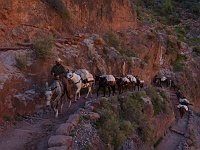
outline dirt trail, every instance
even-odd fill
[[[78,102],[74,103],[72,103],[72,107],[68,108],[66,102],[63,109],[63,113],[56,119],[53,114],[52,112],[42,113],[41,117],[36,117],[32,116],[27,118],[20,122],[15,126],[10,128],[10,127],[0,135],[0,150],[44,150],[48,149],[48,143],[47,145],[48,140],[51,135],[54,135],[54,133],[59,126],[61,124],[65,122],[71,114],[73,114],[79,108],[84,106],[86,100],[82,98]]]
[[[63,112],[57,120],[51,112],[43,113],[42,116],[38,117],[33,116],[23,120],[23,121],[18,123],[16,126],[10,127],[0,135],[0,150],[44,150],[48,149],[48,140],[50,136],[54,134],[59,125],[65,122],[71,114],[73,114],[79,108],[83,107],[86,101],[82,95],[80,100],[76,103],[72,103],[72,106],[69,108],[67,108],[67,104],[65,104]],[[168,131],[166,135],[161,142],[155,149],[158,150],[180,150],[185,149],[185,141],[189,140],[185,135],[187,131],[190,114],[186,113],[182,119],[180,119],[179,112],[176,106],[178,102],[175,91],[167,89],[170,95],[170,98],[174,106],[174,112],[176,117],[176,121],[174,125]],[[193,117],[194,123],[193,121],[194,131],[194,137],[193,141],[195,146],[189,147],[190,150],[200,150],[200,118],[194,113]]]
[[[161,142],[155,149],[158,150],[200,150],[200,143],[199,145],[200,137],[200,117],[197,116],[194,112],[192,107],[190,105],[189,107],[189,111],[182,117],[184,118],[180,118],[179,112],[177,108],[178,102],[178,100],[176,96],[175,91],[167,89],[170,95],[170,100],[171,100],[173,105],[174,105],[175,120],[175,124],[169,129],[166,135]],[[188,124],[190,124],[194,127],[192,127],[193,131],[192,132],[192,136],[190,136],[189,132],[190,132],[188,128]]]

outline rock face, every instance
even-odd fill
[[[137,21],[136,12],[134,8],[132,3],[128,0],[100,0],[96,1],[90,0],[79,0],[73,1],[75,0],[71,0],[67,2],[67,6],[70,10],[71,14],[71,18],[72,28],[77,29],[82,32],[88,32],[93,33],[105,31],[110,30],[118,30],[120,31],[125,30],[128,28],[133,29],[137,27]]]
[[[4,46],[13,45],[14,43],[30,39],[30,40],[45,36],[50,34],[58,36],[65,33],[74,32],[72,33],[82,32],[99,33],[104,31],[113,30],[125,30],[129,28],[133,29],[137,27],[137,20],[136,13],[135,9],[132,4],[129,0],[98,0],[98,2],[90,0],[79,1],[79,0],[74,1],[72,0],[66,2],[66,6],[70,13],[70,18],[61,18],[56,11],[47,4],[47,0],[29,0],[25,1],[17,0],[15,1],[10,0],[6,1],[0,1],[0,40],[2,44],[1,47]]]

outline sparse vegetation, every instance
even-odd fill
[[[192,39],[188,39],[186,42],[191,46],[196,46],[200,47],[200,38],[191,38]]]
[[[166,54],[176,54],[178,50],[177,51],[177,47],[176,43],[175,43],[170,40],[168,40],[167,43],[167,47]]]
[[[151,59],[152,56],[147,54],[148,55],[145,55],[144,59],[145,63],[147,63],[148,64],[150,59]]]
[[[27,38],[25,40],[24,38],[24,43],[27,43],[31,41],[29,40],[31,39]]]
[[[173,66],[173,70],[177,72],[179,72],[184,71],[185,67],[185,63],[186,59],[185,56],[184,56],[180,54],[178,54],[176,59],[172,64]]]
[[[136,134],[140,134],[138,135],[142,138],[140,140],[146,143],[152,142],[150,122],[147,121],[142,111],[144,102],[141,99],[142,96],[146,96],[145,92],[139,91],[141,92],[136,92],[133,96],[129,95],[122,99],[116,97],[112,97],[110,101],[106,99],[102,99],[101,102],[102,109],[101,116],[98,127],[101,127],[99,128],[103,141],[107,144],[112,144],[116,150],[117,149],[129,138],[127,137],[129,137],[135,133]],[[122,104],[119,106],[120,102]]]
[[[153,67],[155,70],[159,70],[160,66],[159,65],[154,63],[153,66]]]
[[[26,69],[27,63],[27,59],[25,55],[24,57],[20,54],[17,56],[15,56],[16,66],[18,69],[22,71],[22,70]]]
[[[120,44],[120,40],[116,34],[112,31],[108,31],[105,35],[106,36],[103,36],[104,41],[108,44],[108,46],[114,47],[114,48],[118,49]]]
[[[155,87],[151,87],[151,86],[145,89],[145,90],[147,94],[151,99],[153,104],[154,110],[154,114],[155,116],[161,113],[162,112],[168,114],[170,112],[169,107],[168,98],[165,92],[164,91],[158,92]],[[160,95],[163,99],[163,100],[160,99]]]
[[[125,50],[119,49],[117,50],[121,53],[120,54],[124,55],[123,54],[127,56],[128,57],[138,57],[138,55],[133,51],[135,50]]]
[[[62,0],[44,0],[42,1],[46,1],[46,2],[50,7],[56,11],[61,18],[68,18],[69,20],[70,16],[70,13],[68,9],[65,5]]]
[[[37,59],[44,58],[44,59],[49,57],[53,55],[52,49],[53,45],[53,41],[52,38],[45,38],[47,39],[36,40],[33,44],[33,48],[35,51],[36,57]]]
[[[9,122],[13,121],[12,120],[10,116],[5,116],[7,115],[3,116],[3,120]]]
[[[194,46],[193,51],[195,54],[195,56],[200,56],[200,47],[195,47]]]
[[[163,138],[164,137],[159,138],[154,144],[154,148],[155,148],[162,142]]]
[[[186,34],[190,31],[190,26],[187,26],[183,27],[179,26],[175,28],[175,31],[178,37],[178,41],[179,40],[183,42],[185,42],[185,38]]]
[[[96,45],[102,45],[103,44],[103,40],[100,38],[95,38],[94,43]]]
[[[173,8],[171,0],[165,0],[164,5],[163,3],[163,8],[164,14],[172,14]]]

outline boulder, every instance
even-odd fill
[[[74,125],[75,126],[77,126],[78,123],[80,118],[79,114],[74,114],[70,115],[67,121],[66,122],[66,123],[70,123]]]
[[[72,143],[72,137],[70,136],[58,135],[54,135],[56,136],[51,136],[49,140],[48,139],[48,143],[49,147],[50,147],[65,146],[70,147]]]
[[[71,130],[73,129],[73,125],[70,123],[63,123],[63,125],[62,123],[56,131],[56,135],[67,135],[65,136],[69,135]]]

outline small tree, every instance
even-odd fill
[[[165,14],[171,14],[173,10],[173,6],[172,5],[171,0],[165,0],[164,4],[163,5],[163,9]]]
[[[52,55],[53,40],[51,38],[48,38],[44,39],[38,40],[33,43],[33,48],[35,51],[36,57],[39,58],[45,58],[43,59],[47,58]]]
[[[25,58],[21,56],[23,55],[19,54],[18,56],[15,56],[16,66],[18,69],[22,71],[22,70],[26,69],[27,63],[27,59],[25,55]]]

